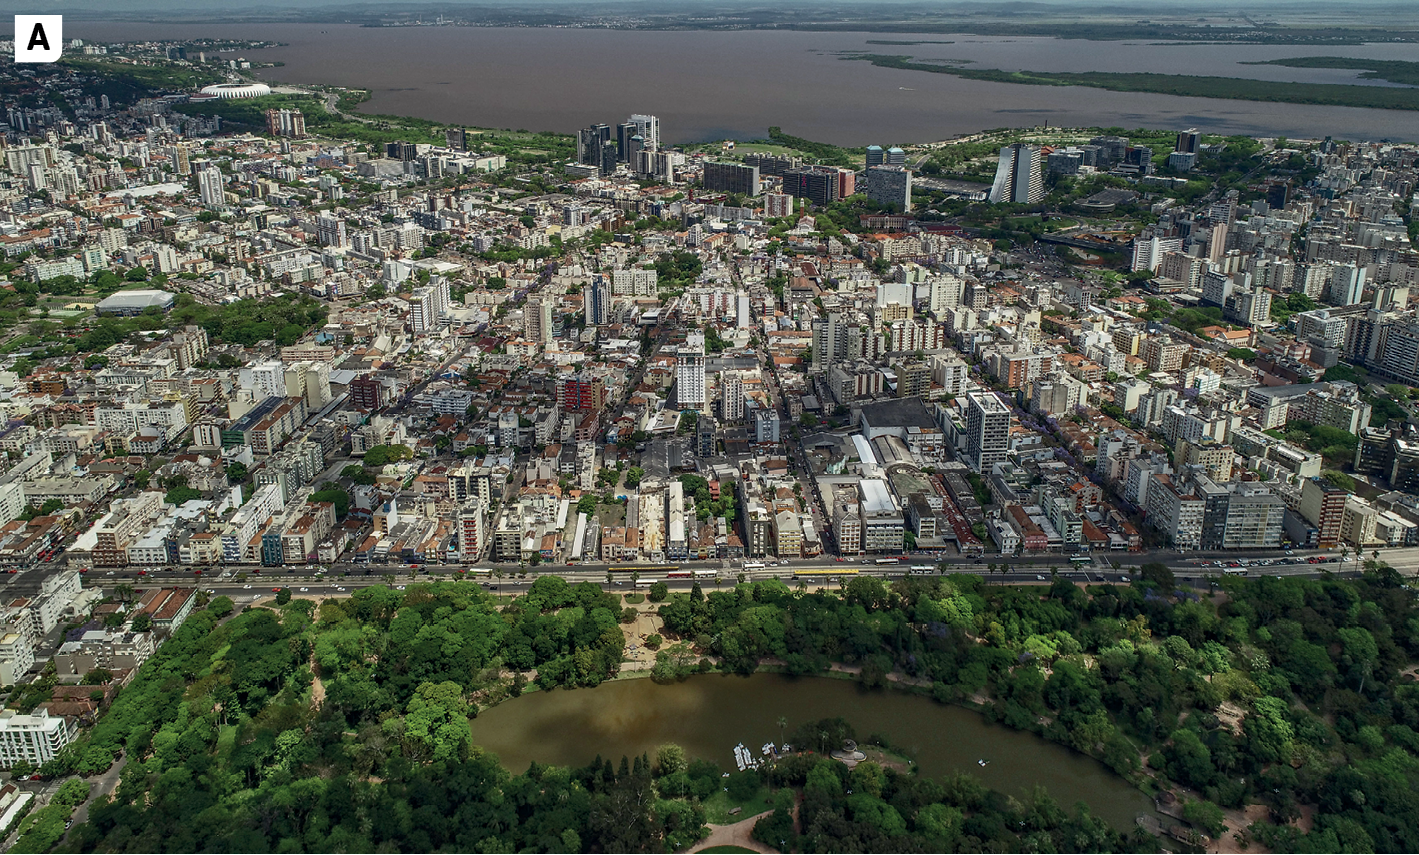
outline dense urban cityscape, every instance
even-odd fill
[[[362,91],[259,82],[254,43],[72,41],[61,65],[0,67],[5,174],[0,175],[0,452],[0,683],[10,693],[0,720],[0,822],[14,851],[194,851],[198,849],[681,851],[754,814],[731,851],[1151,850],[1167,837],[1214,851],[1411,847],[1419,707],[1410,670],[1419,630],[1405,578],[1419,571],[1418,144],[1384,141],[1222,137],[1186,129],[1004,128],[939,142],[842,148],[770,128],[766,139],[680,144],[655,115],[612,116],[573,135],[482,129],[358,113]],[[674,745],[613,771],[610,752],[508,776],[460,722],[527,690],[588,687],[642,670],[660,685],[711,669],[746,675],[763,668],[911,687],[1089,755],[1150,796],[1136,823],[1092,816],[1061,791],[1006,805],[979,783],[911,784],[912,751],[838,722],[779,721],[731,775]],[[485,821],[416,791],[447,774],[492,815],[483,786],[519,789],[517,814]],[[182,792],[219,763],[231,783],[202,783],[200,806],[178,808]],[[244,787],[269,806],[251,828],[231,793]],[[540,787],[575,801],[575,822],[529,794]]]

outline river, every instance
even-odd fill
[[[598,754],[617,762],[622,755],[651,754],[660,743],[675,742],[694,755],[733,770],[732,748],[741,742],[756,752],[763,743],[781,741],[778,717],[787,718],[787,735],[806,722],[841,716],[852,722],[860,740],[879,733],[911,753],[927,776],[939,776],[954,770],[970,772],[995,790],[1018,796],[1041,783],[1066,809],[1081,799],[1096,813],[1121,829],[1129,829],[1138,813],[1152,813],[1152,800],[1095,760],[1028,733],[989,723],[980,714],[896,690],[864,691],[855,682],[824,678],[794,678],[762,672],[748,677],[701,675],[676,684],[660,685],[646,679],[613,681],[592,689],[534,692],[482,712],[472,723],[473,741],[496,754],[508,769],[520,772],[532,762],[562,765],[586,765]]]
[[[781,31],[641,31],[605,29],[437,27],[367,28],[351,25],[289,24],[169,25],[72,21],[65,36],[102,40],[158,40],[206,37],[282,41],[283,47],[247,52],[248,59],[283,62],[285,66],[259,72],[267,81],[369,88],[373,98],[361,109],[485,127],[572,132],[591,123],[624,121],[632,112],[659,115],[663,138],[670,143],[759,138],[774,124],[797,136],[844,145],[920,143],[996,127],[1041,125],[1198,128],[1207,133],[1411,140],[1419,138],[1419,114],[1412,112],[1194,98],[1071,87],[1041,87],[993,83],[842,61],[843,53],[907,54],[918,58],[971,60],[978,68],[1049,71],[1144,71],[1306,82],[1385,84],[1358,80],[1354,71],[1243,65],[1247,61],[1323,54],[1419,62],[1419,45],[1303,46],[1185,45],[975,36]],[[871,44],[875,42],[931,42],[911,45]]]

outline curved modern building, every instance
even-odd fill
[[[253,98],[269,95],[273,92],[270,87],[263,83],[223,83],[206,86],[200,90],[199,94],[224,100]]]

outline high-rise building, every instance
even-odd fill
[[[317,232],[318,242],[323,246],[345,247],[349,245],[346,223],[343,218],[322,214],[317,221]]]
[[[459,127],[450,127],[445,129],[445,133],[446,147],[459,151],[467,151],[467,132],[465,128]]]
[[[1197,129],[1193,128],[1178,133],[1175,146],[1175,152],[1197,154],[1199,150],[1200,140],[1200,135]]]
[[[1346,498],[1350,495],[1347,491],[1316,477],[1303,480],[1299,514],[1316,527],[1318,534],[1317,546],[1322,549],[1334,548],[1339,543]]]
[[[1365,268],[1352,264],[1331,266],[1330,276],[1329,300],[1333,305],[1342,307],[1361,303],[1365,285]]]
[[[562,400],[563,408],[566,412],[587,413],[599,412],[604,406],[606,395],[606,389],[603,381],[587,372],[581,372],[565,379],[562,386]]]
[[[1011,411],[994,393],[983,391],[972,391],[967,394],[966,413],[965,462],[976,472],[988,472],[995,463],[1004,461],[1009,447],[1009,438]]]
[[[751,312],[750,298],[748,294],[744,293],[740,293],[736,295],[736,328],[741,329],[751,329],[753,324]]]
[[[833,167],[814,166],[787,170],[783,173],[783,192],[796,197],[807,199],[814,205],[825,206],[853,194],[855,187],[855,173]]]
[[[879,204],[890,206],[894,211],[906,212],[911,210],[912,173],[902,166],[870,166],[866,172],[866,197]]]
[[[607,277],[598,275],[590,286],[586,289],[587,297],[586,323],[593,325],[602,325],[610,322],[611,311],[613,300],[613,286],[611,280]]]
[[[645,149],[649,151],[660,151],[661,143],[658,117],[652,115],[634,114],[628,118],[628,123],[636,126],[635,134],[643,138]]]
[[[479,560],[486,546],[486,513],[481,500],[475,496],[469,496],[458,513],[459,557],[462,562],[471,563]]]
[[[527,301],[524,320],[525,324],[525,337],[530,341],[544,345],[551,343],[553,330],[552,307],[552,301],[545,297],[533,297]]]
[[[676,402],[681,410],[703,410],[706,402],[705,337],[702,332],[689,332],[685,344],[679,348],[676,369]]]
[[[305,120],[303,114],[299,109],[281,109],[271,108],[266,110],[267,132],[273,136],[292,138],[302,138],[306,137]]]
[[[611,126],[604,124],[593,125],[578,132],[577,143],[577,159],[580,164],[600,167],[603,161],[602,148],[612,139]]]
[[[744,414],[745,398],[742,379],[737,372],[727,371],[720,374],[721,410],[721,418],[727,422],[736,422],[743,419]]]
[[[199,195],[204,206],[211,208],[225,206],[224,178],[219,168],[209,163],[197,170],[197,178]]]
[[[1043,159],[1039,147],[1016,143],[1000,149],[997,173],[988,198],[991,203],[1012,203],[1023,204],[1036,202],[1044,197],[1043,172]]]
[[[629,122],[616,125],[616,141],[619,154],[618,159],[624,163],[626,159],[626,154],[630,148],[631,138],[637,135],[636,125]]]
[[[791,194],[769,193],[764,195],[765,209],[765,216],[769,218],[778,218],[790,216],[794,210],[794,198]]]
[[[714,192],[736,193],[749,196],[758,196],[760,188],[759,170],[757,166],[748,166],[739,163],[711,162],[704,163],[703,183],[706,190]]]
[[[870,169],[875,166],[883,165],[885,162],[885,153],[881,146],[875,145],[869,145],[866,150],[865,163],[865,168]]]

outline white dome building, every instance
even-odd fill
[[[205,86],[200,90],[200,94],[206,96],[224,100],[254,98],[269,95],[273,92],[270,87],[263,83],[224,83]]]

